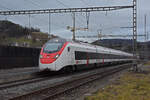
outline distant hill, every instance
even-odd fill
[[[4,20],[2,21],[0,21],[0,36],[4,38],[7,37],[20,37],[30,34],[32,32],[40,32],[40,29],[30,28],[32,29],[30,29],[26,27],[24,27],[18,24],[16,24],[10,21]]]
[[[117,46],[124,45],[132,45],[132,40],[130,39],[105,39],[101,40],[98,40],[93,42],[92,44],[101,45],[102,46],[106,46],[110,47],[115,45],[115,46],[119,45]]]
[[[111,48],[121,50],[123,51],[132,53],[133,49],[132,44],[133,44],[131,39],[104,39],[102,40],[97,40],[92,43],[93,44],[102,46]],[[137,46],[138,48],[138,52],[142,59],[143,58],[144,58],[145,55],[149,56],[150,59],[150,51],[149,53],[150,49],[150,41],[146,42],[138,42]]]
[[[103,40],[98,40],[92,43],[98,43],[103,44],[101,43],[108,44],[111,42],[112,44],[116,44],[117,42],[117,44],[121,43],[130,44],[132,43],[132,40],[130,39],[101,39]]]
[[[130,52],[132,51],[132,40],[128,39],[105,39],[101,40],[98,40],[92,43],[93,44],[107,47],[120,50]]]
[[[128,46],[132,46],[133,44],[132,39],[105,39],[101,40],[97,40],[92,43],[92,44],[104,46],[109,47],[113,47],[111,48],[116,47],[119,46],[117,47]],[[146,42],[138,42],[138,46],[141,45],[145,45],[143,44],[150,45],[150,41]]]
[[[50,36],[50,34],[41,32],[40,29],[36,28],[32,28],[32,27],[30,28],[24,27],[18,24],[16,24],[10,21],[4,20],[2,21],[0,21],[0,45],[4,45],[19,46],[37,47],[41,47],[46,41],[52,38],[56,38],[57,36],[51,34]]]

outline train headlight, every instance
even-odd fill
[[[58,54],[53,58],[57,59],[60,55]]]
[[[42,54],[41,56],[40,54],[40,58],[43,58]]]

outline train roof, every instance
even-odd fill
[[[50,39],[47,43],[56,42],[61,42],[62,43],[67,42],[67,40],[62,38],[52,38],[54,39]]]
[[[133,54],[122,51],[114,49],[101,46],[91,44],[82,42],[80,41],[73,41],[70,39],[56,38],[54,38],[50,40],[49,39],[48,43],[51,42],[59,42],[63,43],[68,42],[76,43],[85,45],[86,46],[95,47],[103,49],[103,50],[108,52],[117,53],[122,55],[123,54],[124,55],[133,56]]]

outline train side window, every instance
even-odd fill
[[[68,52],[70,52],[70,47],[68,47]]]

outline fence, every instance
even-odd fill
[[[38,58],[39,60],[40,49],[36,48],[31,48],[21,47],[5,46],[0,46],[0,69],[4,69],[15,68],[27,67],[38,66],[38,60],[39,62]]]

